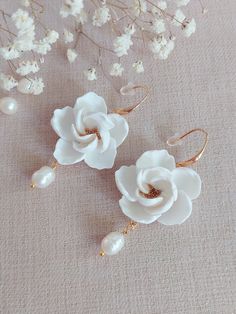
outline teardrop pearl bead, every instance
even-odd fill
[[[124,246],[125,242],[124,237],[124,235],[119,232],[112,232],[105,236],[101,243],[101,248],[103,252],[107,255],[114,255],[118,253]]]
[[[44,166],[41,168],[32,175],[32,186],[39,188],[45,188],[49,186],[55,179],[55,172],[53,168],[46,166]]]
[[[18,82],[17,90],[23,94],[31,94],[31,90],[30,90],[32,83],[29,79],[23,78]]]
[[[18,105],[17,101],[13,98],[9,97],[4,97],[0,99],[0,109],[4,114],[11,115],[16,113],[18,109]]]

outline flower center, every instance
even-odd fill
[[[148,193],[145,193],[141,191],[138,192],[142,195],[140,196],[143,196],[145,198],[149,199],[153,199],[159,197],[161,195],[162,191],[153,187],[153,186],[149,184],[148,183],[149,191]]]
[[[85,133],[83,134],[79,134],[82,136],[90,135],[91,134],[95,134],[97,136],[98,140],[101,140],[101,136],[97,128],[91,129],[86,128],[85,131]]]

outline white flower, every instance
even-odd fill
[[[89,68],[88,70],[84,70],[84,74],[89,81],[97,80],[97,76],[96,69],[94,68]]]
[[[172,19],[172,24],[176,26],[177,27],[183,26],[182,25],[186,18],[183,12],[179,9],[177,10],[176,10],[175,14]]]
[[[111,18],[110,11],[109,13],[109,8],[105,6],[103,6],[98,8],[97,8],[94,13],[93,18],[93,25],[99,27],[100,27],[108,22]]]
[[[116,38],[113,43],[114,47],[114,51],[118,57],[123,57],[121,56],[126,55],[128,54],[127,50],[128,51],[133,44],[133,43],[131,39],[131,35],[125,33],[120,36],[116,37]]]
[[[190,37],[194,32],[195,34],[196,28],[196,23],[194,18],[192,18],[191,21],[185,21],[184,25],[182,27],[184,34],[185,37]]]
[[[147,4],[145,0],[134,0],[132,8],[133,8],[134,15],[137,17],[140,16],[141,13],[146,13],[147,11]]]
[[[30,6],[31,0],[21,0],[21,5],[25,7],[29,7]]]
[[[43,39],[39,41],[35,41],[33,50],[39,54],[44,55],[46,55],[51,49],[51,45],[47,42],[48,41],[44,39],[46,38]]]
[[[67,49],[67,58],[70,63],[73,63],[77,57],[78,56],[77,52],[73,49],[69,49],[71,48]]]
[[[14,45],[10,45],[6,47],[1,47],[0,50],[0,55],[6,60],[12,60],[20,57],[21,55],[20,51],[16,49]]]
[[[143,63],[141,60],[137,60],[139,61],[134,62],[132,66],[136,72],[137,73],[142,73],[144,72],[144,68]]]
[[[165,32],[166,29],[164,20],[162,19],[156,19],[152,22],[152,26],[151,28],[153,32],[157,34],[161,34],[161,33]]]
[[[127,34],[130,35],[130,36],[134,34],[136,30],[135,27],[135,25],[134,24],[130,24],[126,27],[125,27],[124,31],[126,35]]]
[[[73,42],[74,38],[74,37],[73,33],[72,33],[66,29],[65,28],[63,33],[64,37],[64,41],[66,44],[69,43]]]
[[[37,77],[33,79],[31,78],[30,77],[31,85],[29,91],[29,93],[34,95],[38,95],[42,93],[45,86],[43,82],[43,79],[41,78],[37,78]]]
[[[122,76],[122,74],[124,70],[123,66],[122,65],[118,63],[114,63],[112,66],[112,67],[110,71],[110,75],[113,76],[117,76],[115,77],[119,76]]]
[[[60,11],[61,16],[64,18],[65,18],[71,15],[75,17],[76,17],[80,14],[82,9],[83,9],[84,5],[83,0],[65,0],[63,6]]]
[[[159,36],[161,37],[155,38],[149,43],[149,48],[153,53],[155,58],[159,58],[160,60],[164,60],[168,58],[169,54],[173,51],[174,47],[174,40],[170,39],[167,40],[164,36]]]
[[[57,142],[54,153],[54,156],[58,163],[64,165],[71,165],[84,160],[87,165],[93,168],[100,169],[107,169],[112,168],[114,163],[117,152],[117,147],[120,146],[127,136],[129,128],[126,120],[121,116],[117,114],[108,114],[106,104],[103,98],[92,92],[90,92],[78,98],[73,109],[67,106],[62,109],[55,110],[51,123],[54,130],[60,138]]]
[[[44,41],[49,42],[47,43],[52,44],[54,43],[58,40],[59,36],[58,32],[57,32],[54,30],[49,30],[47,33],[45,39],[44,37]]]
[[[76,21],[80,24],[84,25],[87,21],[88,20],[88,16],[85,10],[83,8],[80,12],[80,14],[76,16]]]
[[[5,75],[4,73],[0,73],[0,87],[5,90],[8,91],[9,91],[18,85],[18,82],[14,79],[15,78],[9,75]]]
[[[193,170],[189,168],[176,168],[175,160],[173,156],[169,155],[166,150],[146,151],[137,161],[136,164],[129,167],[123,166],[115,173],[116,184],[118,188],[123,195],[119,203],[124,214],[134,221],[146,224],[150,224],[156,220],[165,225],[170,225],[181,224],[191,215],[192,209],[192,200],[197,198],[200,194],[201,190],[201,180],[198,174]]]
[[[31,28],[33,26],[34,22],[33,18],[30,17],[28,12],[21,9],[18,9],[11,17],[12,20],[18,30],[25,30]]]
[[[21,31],[21,30],[19,31],[17,36],[14,40],[14,46],[18,51],[23,52],[32,50],[35,46],[34,44],[35,34],[35,27],[34,25],[29,29],[28,29]]]
[[[178,7],[185,6],[191,1],[189,0],[175,0],[175,2]]]
[[[167,5],[166,1],[158,1],[157,6],[162,10],[166,10],[167,6]]]
[[[20,62],[18,68],[16,69],[16,73],[22,76],[25,76],[29,74],[30,73],[35,73],[39,71],[39,67],[37,61],[22,61],[24,62]]]

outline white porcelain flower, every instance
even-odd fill
[[[93,168],[100,169],[107,169],[112,168],[114,163],[117,152],[117,147],[124,141],[128,134],[129,127],[127,121],[121,116],[117,114],[108,114],[106,104],[103,98],[92,92],[90,92],[78,98],[73,108],[68,106],[61,109],[55,109],[51,124],[53,128],[60,138],[57,142],[54,153],[54,156],[60,165],[70,165],[84,160],[87,165]]]
[[[128,166],[122,166],[115,174],[116,183],[118,188],[123,195],[119,203],[124,214],[134,221],[141,223],[148,224],[157,220],[164,225],[170,225],[181,224],[191,215],[192,207],[192,200],[199,196],[201,189],[201,180],[198,174],[193,169],[176,167],[175,159],[165,150],[146,151],[137,161],[136,165]]]

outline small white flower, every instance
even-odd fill
[[[111,18],[110,12],[108,7],[104,6],[97,8],[94,13],[93,18],[93,25],[99,27],[100,27],[107,23]]]
[[[133,44],[133,43],[131,39],[131,35],[125,33],[120,36],[116,37],[116,38],[113,43],[114,47],[114,51],[118,57],[122,57],[123,55],[127,55],[128,53],[128,51]]]
[[[76,16],[76,21],[80,24],[84,25],[88,20],[88,16],[85,10],[83,8],[80,12],[80,14]]]
[[[31,3],[31,0],[21,0],[21,5],[25,7],[29,7]]]
[[[154,33],[159,34],[164,33],[166,29],[164,20],[162,19],[156,19],[152,22],[152,26],[151,28]]]
[[[83,0],[65,0],[63,5],[60,11],[61,16],[64,18],[65,18],[71,15],[72,16],[76,17],[80,14],[82,9],[83,9],[84,5]]]
[[[183,25],[181,24],[185,21],[186,17],[183,12],[179,9],[177,10],[176,10],[175,14],[172,19],[172,24],[176,26],[177,27],[179,27]]]
[[[137,73],[142,73],[144,72],[144,68],[143,63],[141,60],[137,60],[139,61],[134,62],[132,66],[136,72]]]
[[[117,76],[115,77],[122,76],[124,69],[122,65],[118,63],[114,63],[112,66],[111,70],[110,71],[110,75],[113,76]]]
[[[54,156],[58,163],[64,165],[71,165],[84,160],[88,166],[97,169],[109,169],[113,167],[117,152],[117,147],[121,145],[127,136],[129,128],[126,120],[121,116],[117,114],[108,114],[106,104],[103,98],[92,92],[90,92],[78,98],[73,108],[68,106],[61,109],[55,110],[51,123],[52,127],[59,137],[60,137],[56,144]]]
[[[84,74],[89,81],[97,80],[97,76],[96,69],[94,68],[89,68],[88,70],[84,70]]]
[[[35,61],[22,61],[24,62],[20,62],[18,68],[16,69],[16,73],[22,76],[25,76],[29,74],[30,73],[35,73],[39,71],[39,67],[37,62]]]
[[[194,32],[195,34],[196,28],[196,23],[194,18],[193,18],[189,21],[187,20],[185,21],[183,26],[182,27],[184,34],[185,37],[190,37]]]
[[[174,40],[172,39],[168,39],[168,40],[163,36],[159,36],[161,37],[155,38],[149,43],[149,48],[153,53],[155,58],[159,58],[160,60],[164,60],[168,58],[169,54],[173,51],[174,47]]]
[[[73,42],[74,38],[74,37],[73,33],[72,33],[66,29],[65,28],[63,33],[64,37],[64,41],[66,44],[69,43]]]
[[[157,6],[162,10],[166,10],[167,6],[167,5],[166,1],[158,1]]]
[[[134,15],[137,17],[140,16],[141,13],[146,13],[147,11],[147,4],[145,0],[134,0],[132,8],[133,8]]]
[[[33,94],[34,95],[38,95],[42,93],[45,86],[42,78],[37,78],[37,77],[33,79],[32,78],[30,79],[31,83],[30,90],[29,88],[29,93]]]
[[[78,57],[78,53],[73,49],[69,49],[71,48],[67,49],[67,58],[70,63],[73,63],[76,59]]]
[[[18,83],[15,79],[15,78],[9,75],[5,75],[4,73],[0,73],[0,87],[5,90],[8,91],[9,91],[18,85]]]
[[[6,47],[1,47],[0,50],[0,55],[6,60],[12,60],[20,57],[21,55],[20,51],[17,49],[16,49],[14,45],[10,45]]]
[[[130,36],[134,34],[136,30],[135,27],[135,25],[134,24],[130,24],[126,27],[125,27],[124,31],[126,35],[127,34],[130,35]]]
[[[33,26],[34,22],[33,18],[30,17],[28,12],[21,9],[18,9],[11,17],[12,20],[18,30],[25,30],[31,28]]]
[[[165,150],[156,150],[144,152],[134,165],[128,167],[122,166],[115,174],[116,183],[119,190],[123,196],[119,202],[122,212],[131,219],[139,223],[149,224],[157,220],[164,225],[172,225],[181,224],[190,217],[192,210],[192,200],[196,199],[200,194],[201,190],[201,180],[198,174],[193,170],[189,168],[176,168],[175,159]]]
[[[191,1],[189,0],[175,0],[175,2],[178,8],[179,7],[184,6],[189,5],[187,4]]]
[[[35,41],[33,50],[39,54],[44,55],[46,55],[50,50],[51,52],[51,45],[47,42],[48,41],[44,39],[46,38],[43,39],[39,41]]]
[[[14,40],[14,45],[15,49],[19,50],[19,51],[23,52],[32,50],[34,48],[35,32],[35,28],[34,24],[31,28],[21,31],[21,30],[19,31],[17,36]]]
[[[59,36],[58,32],[57,32],[54,30],[49,30],[47,33],[45,38],[43,39],[46,41],[50,44],[53,44],[58,40]]]

